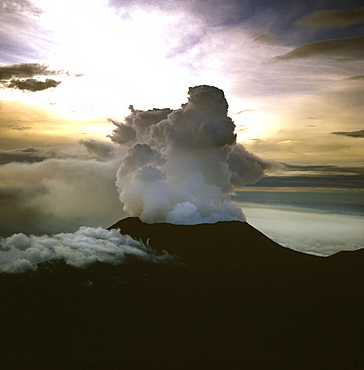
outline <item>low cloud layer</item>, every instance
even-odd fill
[[[17,232],[23,232],[29,234],[57,233],[64,231],[75,231],[80,225],[99,226],[107,227],[126,215],[122,210],[115,184],[116,173],[120,163],[120,159],[125,153],[122,147],[110,143],[93,140],[84,140],[76,146],[71,145],[43,148],[30,147],[22,149],[5,151],[0,151],[0,206],[2,211],[0,215],[0,236],[8,236]]]
[[[363,240],[364,218],[358,214],[352,214],[340,213],[338,204],[338,210],[332,209],[332,212],[315,206],[308,207],[305,203],[290,202],[285,199],[285,193],[281,193],[281,202],[251,202],[247,201],[239,202],[240,205],[244,207],[249,223],[263,233],[281,245],[306,253],[323,256],[328,256],[339,252],[343,250],[357,250],[364,247]],[[332,201],[335,201],[335,196],[332,196]],[[336,194],[336,198],[341,195]]]
[[[87,266],[96,262],[109,263],[115,265],[125,262],[127,258],[131,256],[146,262],[154,262],[158,263],[170,260],[172,257],[166,253],[159,255],[142,243],[134,239],[127,235],[121,235],[118,229],[109,231],[100,227],[96,228],[86,227],[81,227],[75,233],[62,233],[51,236],[46,235],[40,236],[31,235],[27,237],[24,233],[15,234],[8,238],[0,239],[0,273],[21,273],[31,270],[37,270],[37,264],[51,260],[63,260],[69,265],[79,268],[86,268]]]
[[[283,164],[280,175],[275,174],[263,178],[257,183],[253,185],[256,187],[278,187],[286,188],[284,187],[328,188],[357,189],[362,189],[364,181],[364,171],[363,167],[357,167],[325,165],[301,165]]]
[[[128,147],[127,155],[123,158],[117,174],[117,186],[124,211],[146,222],[167,222],[179,224],[190,224],[228,220],[244,220],[244,216],[240,208],[232,205],[228,194],[236,187],[255,182],[264,176],[264,172],[273,168],[277,168],[278,164],[272,161],[265,161],[249,152],[240,144],[236,143],[235,125],[227,115],[228,105],[222,90],[215,87],[202,85],[190,88],[188,101],[180,110],[158,109],[139,111],[131,107],[131,114],[125,119],[124,123],[112,121],[116,127],[110,137],[114,142]]]

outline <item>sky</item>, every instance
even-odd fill
[[[239,190],[235,199],[242,204],[245,216],[267,233],[273,232],[271,219],[261,207],[279,211],[285,222],[296,220],[291,229],[297,229],[301,216],[320,224],[306,206],[325,217],[350,217],[333,219],[331,224],[350,222],[355,217],[355,239],[347,243],[353,249],[360,247],[364,236],[359,230],[363,222],[363,214],[364,62],[364,8],[359,1],[320,0],[316,1],[181,0],[0,0],[0,206],[2,210],[0,235],[5,237],[17,232],[42,234],[76,230],[83,225],[106,227],[127,215],[119,199],[115,183],[121,159],[128,155],[129,148],[114,142],[112,132],[133,110],[142,111],[155,108],[177,110],[186,102],[188,89],[200,85],[211,85],[223,90],[228,104],[228,115],[235,124],[236,140],[249,152],[262,159],[264,179],[259,176]],[[332,208],[328,209],[305,197],[307,193],[328,197]],[[288,202],[299,217],[282,208]],[[278,240],[292,247],[292,231],[288,240]],[[326,226],[316,234],[327,234],[330,228]],[[347,247],[344,240],[335,249]],[[271,204],[270,193],[278,197]]]

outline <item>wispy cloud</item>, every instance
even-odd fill
[[[13,125],[9,124],[7,125],[3,124],[0,124],[0,127],[10,130],[19,131],[24,131],[29,130],[32,128],[29,126],[17,125]]]
[[[349,77],[344,80],[356,81],[359,81],[364,80],[364,75],[358,75],[350,77]]]
[[[266,176],[254,185],[254,187],[296,187],[327,188],[363,189],[364,181],[364,168],[359,166],[357,167],[351,167],[323,165],[299,165],[283,164],[281,173],[277,175]]]
[[[344,136],[356,138],[364,138],[364,130],[357,130],[359,131],[342,132],[332,132],[332,134]]]
[[[296,22],[296,24],[312,28],[323,28],[346,27],[352,25],[358,24],[364,22],[364,7],[351,10],[323,10],[314,12]]]
[[[45,33],[38,24],[42,11],[39,7],[35,6],[34,2],[26,0],[4,0],[0,2],[0,47],[1,51],[0,58],[0,63],[8,64],[9,63],[20,63],[26,60],[33,60],[39,57],[44,48],[44,42]],[[43,37],[39,39],[39,33],[43,33]]]
[[[327,56],[332,57],[350,57],[356,59],[362,59],[364,56],[364,36],[355,36],[343,38],[320,41],[304,44],[285,54],[274,57],[274,60],[279,61],[283,61],[301,58],[318,57],[323,57]]]

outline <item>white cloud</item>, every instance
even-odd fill
[[[46,235],[38,236],[21,234],[15,234],[8,238],[0,239],[0,272],[5,273],[22,273],[28,270],[37,270],[37,264],[51,260],[63,260],[68,264],[74,267],[84,268],[91,264],[96,262],[109,263],[114,265],[123,263],[129,255],[144,261],[160,263],[171,260],[171,256],[165,252],[159,255],[142,243],[134,239],[127,235],[120,234],[119,230],[113,230],[109,231],[100,227],[96,228],[82,226],[75,233],[62,233],[51,236]]]
[[[151,110],[143,112],[132,109],[132,113],[125,120],[125,124],[115,123],[116,127],[111,137],[114,142],[122,143],[129,147],[127,155],[123,158],[117,175],[117,183],[120,199],[124,206],[125,211],[145,222],[168,222],[180,224],[189,224],[233,220],[245,220],[241,210],[230,203],[229,194],[234,186],[255,182],[263,176],[265,171],[273,168],[277,165],[272,161],[266,161],[246,151],[242,145],[236,143],[235,125],[227,113],[228,105],[222,90],[212,86],[202,85],[189,88],[188,102],[182,105],[182,109],[172,111],[168,110]],[[124,126],[133,131],[134,135],[125,134]]]

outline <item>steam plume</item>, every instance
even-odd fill
[[[131,113],[123,123],[112,121],[116,127],[110,137],[112,141],[128,147],[128,151],[119,168],[116,182],[120,199],[126,212],[148,223],[165,222],[180,224],[213,223],[218,221],[245,220],[242,209],[230,203],[229,193],[236,187],[255,182],[263,176],[265,170],[270,168],[271,164],[246,151],[242,145],[236,143],[235,125],[227,115],[228,105],[223,91],[215,87],[203,85],[190,88],[188,102],[178,110],[156,109],[145,111],[136,110],[131,106]]]

